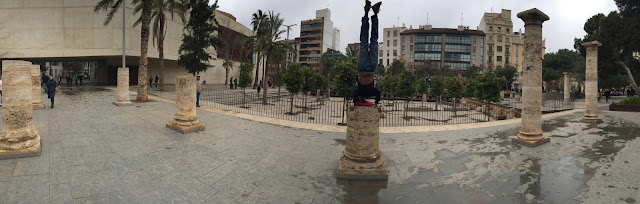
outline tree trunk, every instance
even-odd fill
[[[166,17],[162,16],[159,23],[160,24],[159,29],[158,41],[159,57],[159,91],[164,91],[164,43],[165,35],[164,31],[165,27],[165,18]]]
[[[626,64],[618,59],[615,59],[616,63],[617,63],[623,67],[627,73],[628,76],[632,86],[636,91],[640,90],[634,79],[630,70],[626,65]]]
[[[148,62],[147,55],[148,49],[149,33],[151,17],[152,0],[142,0],[142,12],[141,16],[142,20],[141,33],[141,41],[140,54],[139,65],[138,88],[136,100],[139,102],[148,102],[147,84],[147,68]]]
[[[291,94],[290,109],[290,114],[294,115],[293,114],[293,106],[294,94]]]
[[[278,86],[278,100],[280,100],[281,94],[281,86]]]
[[[268,56],[263,71],[262,84],[258,84],[262,86],[264,92],[263,93],[263,105],[267,105],[268,104],[268,100],[267,96],[268,90],[267,73],[269,68],[268,67],[269,63]]]
[[[435,111],[439,110],[438,109],[438,105],[440,101],[440,96],[436,96],[436,102]]]
[[[228,67],[225,67],[225,79],[224,84],[225,86],[228,85],[227,83],[229,79],[229,71],[230,71]]]
[[[408,99],[406,102],[404,112],[404,116],[406,119],[407,115],[407,111],[409,104],[411,100],[412,99]]]
[[[453,97],[453,104],[454,112],[454,116],[457,116],[457,110],[456,103],[456,99],[457,98]]]
[[[246,93],[246,88],[243,88],[243,107],[246,107],[246,101],[245,103]]]
[[[254,79],[253,89],[256,89],[258,81],[259,72],[260,58],[260,52],[257,52],[257,56],[256,60],[257,58],[256,67],[256,73]]]

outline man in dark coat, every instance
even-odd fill
[[[51,108],[54,108],[54,99],[55,95],[56,83],[52,76],[51,75],[47,83],[47,92],[49,97],[51,101]]]

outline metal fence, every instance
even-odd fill
[[[223,89],[219,88],[205,88],[200,97],[200,105],[241,113],[300,122],[330,125],[343,125],[346,121],[346,109],[349,102],[345,102],[343,98],[335,97],[330,98],[299,94],[292,97],[283,87],[279,96],[277,87],[269,89],[267,105],[263,105],[262,92],[258,95],[255,89],[247,89],[245,93],[239,89],[233,90]],[[380,125],[384,127],[425,126],[475,123],[499,120],[514,117],[515,115],[502,117],[489,111],[482,111],[481,106],[470,104],[462,104],[460,99],[456,100],[455,106],[451,98],[443,98],[442,102],[436,104],[435,97],[429,97],[425,102],[419,98],[410,101],[403,99],[398,99],[387,96],[380,102],[383,112]],[[544,113],[573,109],[574,103],[565,104],[562,100],[549,99],[544,101],[542,109]],[[516,112],[521,108],[522,102],[507,98],[499,103],[492,105],[492,109],[497,105]],[[150,94],[166,98],[176,99],[174,85],[165,86],[165,91],[149,90]]]

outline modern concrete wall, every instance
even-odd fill
[[[93,8],[99,0],[0,0],[0,35],[5,37],[0,43],[0,47],[7,53],[3,58],[16,59],[46,59],[52,62],[56,59],[75,60],[106,60],[110,65],[121,66],[117,56],[122,55],[122,14],[120,9],[108,25],[103,25],[107,12],[94,12]],[[166,83],[173,84],[175,76],[189,75],[184,68],[178,66],[177,61],[179,55],[178,51],[183,33],[183,24],[179,18],[172,19],[168,18],[164,52],[166,70],[165,75]],[[133,6],[127,5],[126,17],[125,42],[127,58],[127,65],[138,66],[138,58],[140,54],[140,25],[132,27],[133,23],[139,18],[139,14],[133,16]],[[201,74],[201,78],[209,83],[224,83],[225,74],[221,59],[208,62],[213,66],[206,72]],[[217,12],[216,17],[222,25],[247,36],[254,35],[251,30],[235,21],[232,17]],[[148,55],[149,59],[148,76],[154,76],[158,71],[158,52],[150,36]],[[235,63],[235,74],[236,76],[239,64]],[[211,53],[216,57],[215,50],[211,49]]]

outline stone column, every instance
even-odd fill
[[[571,98],[570,90],[571,92],[570,84],[570,80],[569,73],[567,72],[563,72],[564,78],[564,85],[563,90],[564,98],[564,104],[570,104],[570,96]]]
[[[121,106],[133,105],[132,104],[131,100],[130,102],[129,87],[129,68],[127,67],[120,67],[122,68],[118,68],[117,83],[117,99],[115,103],[114,101],[114,105]]]
[[[549,138],[543,136],[542,127],[541,107],[542,99],[542,54],[543,50],[542,43],[542,22],[549,20],[548,16],[536,8],[534,8],[518,13],[517,17],[521,19],[525,22],[525,34],[524,42],[525,46],[524,55],[523,76],[522,98],[521,127],[517,136],[512,138],[512,142],[526,146],[533,147],[549,142]]]
[[[2,63],[3,94],[2,119],[2,129],[0,132],[0,159],[9,159],[26,157],[39,156],[41,151],[41,139],[33,123],[33,82],[31,70],[32,64],[26,61],[19,61],[9,60]]]
[[[585,76],[586,80],[585,95],[585,114],[581,121],[584,122],[597,123],[603,121],[598,117],[597,108],[597,98],[598,74],[597,70],[598,64],[598,47],[602,46],[601,42],[595,41],[585,42],[581,45],[586,48],[587,53],[586,56],[586,69]]]
[[[359,106],[352,110],[348,110],[348,115],[346,142],[345,150],[341,154],[340,161],[337,170],[337,178],[342,179],[367,180],[388,180],[388,173],[382,153],[379,148],[379,126],[380,114],[376,108],[370,107]]]
[[[44,109],[44,105],[41,98],[42,98],[41,89],[42,91],[42,80],[40,70],[40,65],[31,65],[30,72],[30,74],[32,82],[32,99],[33,109]]]
[[[196,113],[196,84],[197,82],[195,78],[191,76],[178,76],[176,82],[176,112],[173,120],[169,121],[165,126],[176,131],[184,134],[196,131],[201,131],[205,129],[205,124],[199,122]]]

